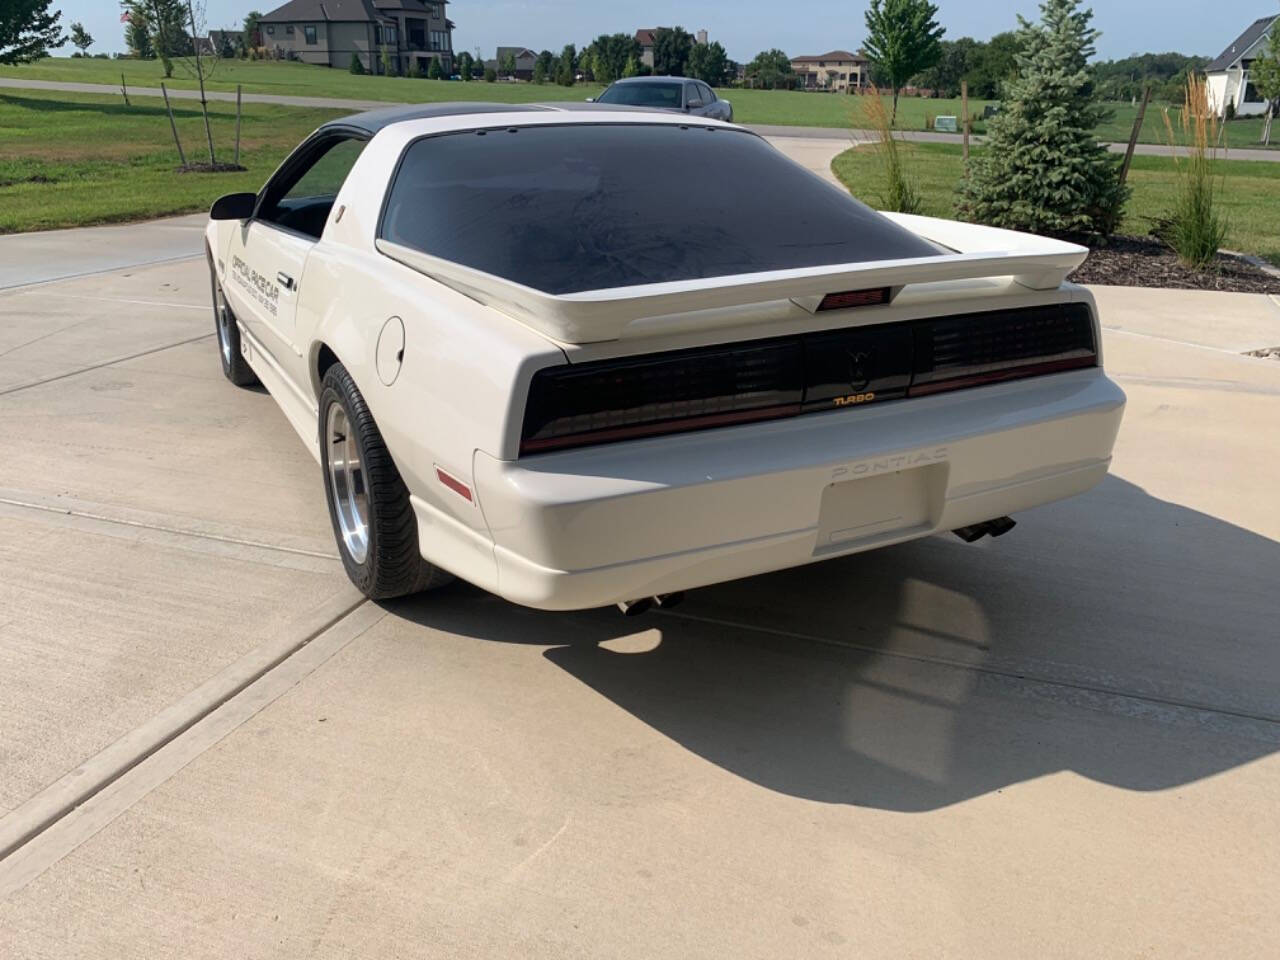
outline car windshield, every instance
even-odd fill
[[[408,147],[388,196],[380,234],[384,239],[553,294],[831,264],[933,256],[938,249],[796,164],[753,133],[688,124],[578,123],[462,132],[419,139]]]
[[[598,102],[623,105],[662,108],[680,108],[682,83],[645,82],[643,83],[618,83],[611,86],[598,98]]]

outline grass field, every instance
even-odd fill
[[[0,233],[138,219],[205,209],[221,194],[259,188],[285,154],[313,129],[336,114],[330,111],[274,106],[246,106],[243,118],[241,161],[247,172],[208,174],[176,172],[178,160],[162,101],[134,97],[132,107],[125,107],[119,97],[0,91]],[[188,102],[175,106],[178,129],[189,159],[208,160],[204,129],[199,110]],[[231,160],[234,137],[234,104],[210,104],[212,131],[219,160]]]
[[[1222,200],[1229,227],[1227,247],[1260,256],[1280,265],[1280,164],[1226,160],[1220,168],[1225,177]],[[965,174],[960,147],[955,144],[904,144],[904,156],[911,176],[916,180],[923,199],[923,214],[940,217],[953,218],[956,189]],[[1133,192],[1120,233],[1147,235],[1156,218],[1168,212],[1173,203],[1177,176],[1172,158],[1135,156],[1128,179]],[[847,151],[836,158],[832,170],[858,198],[877,207],[886,182],[876,149],[865,147]]]
[[[380,76],[354,76],[345,71],[292,62],[227,60],[219,63],[208,87],[229,92],[241,83],[246,92],[401,102],[433,102],[455,100],[524,102],[584,99],[600,93],[600,85],[583,85],[567,88],[554,85],[436,81]],[[856,98],[830,94],[731,89],[722,92],[734,104],[736,120],[746,124],[791,125],[845,128],[856,124]],[[0,77],[119,85],[123,72],[127,86],[156,86],[164,78],[158,61],[78,59],[58,57],[19,67],[0,67]],[[900,98],[898,127],[908,130],[924,130],[934,116],[960,114],[959,100]],[[1101,139],[1127,142],[1137,110],[1128,103],[1112,105],[1115,117],[1098,131]],[[1227,145],[1234,148],[1258,146],[1262,120],[1238,120],[1227,126]],[[1153,143],[1165,142],[1161,105],[1153,104],[1148,110],[1140,140]],[[195,81],[177,64],[171,87],[195,88]],[[980,115],[988,101],[970,100],[970,114]],[[972,132],[983,133],[980,121]]]

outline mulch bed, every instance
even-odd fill
[[[244,166],[231,163],[219,162],[213,164],[207,163],[190,163],[176,168],[178,173],[209,173],[232,172],[241,172],[248,169]]]
[[[1219,291],[1280,294],[1280,278],[1243,259],[1220,253],[1214,263],[1203,270],[1194,270],[1181,264],[1174,253],[1165,245],[1151,238],[1116,236],[1106,246],[1093,248],[1084,264],[1069,277],[1072,282],[1087,284],[1213,290]]]

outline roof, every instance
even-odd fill
[[[371,0],[288,0],[290,1],[264,15],[259,19],[260,23],[325,21],[332,22],[375,22],[380,19]]]
[[[398,123],[454,117],[512,114],[579,113],[624,114],[641,113],[650,114],[661,120],[689,124],[691,119],[665,110],[590,102],[569,102],[549,104],[508,104],[489,102],[450,102],[426,104],[406,104],[372,110],[336,119],[325,123],[320,129],[335,127],[354,127],[374,135],[385,128]],[[700,117],[695,119],[698,124],[728,127],[732,125]]]
[[[649,75],[626,78],[622,78],[613,82],[616,84],[626,84],[681,83],[694,78],[687,78],[678,76],[656,75]]]
[[[426,12],[424,0],[373,0],[373,5],[380,10],[401,10],[425,14]],[[432,0],[442,6],[451,0]]]
[[[500,60],[504,58],[509,54],[513,54],[518,59],[530,58],[537,59],[538,53],[527,47],[519,46],[498,46],[496,49],[497,59]]]
[[[503,113],[537,113],[551,111],[551,107],[538,105],[471,102],[446,102],[429,104],[409,104],[376,109],[330,121],[320,128],[343,126],[356,127],[370,133],[376,133],[386,127],[400,122],[458,116]]]
[[[655,43],[653,35],[657,30],[665,28],[654,28],[650,29],[637,29],[635,36],[635,40],[643,46],[651,46]]]
[[[1261,39],[1271,25],[1277,21],[1280,17],[1276,15],[1269,15],[1255,21],[1230,45],[1215,59],[1204,68],[1206,72],[1214,72],[1225,71],[1241,56],[1245,53]]]
[[[791,59],[791,63],[805,63],[823,61],[867,61],[866,57],[860,54],[856,54],[845,50],[836,50],[820,55],[808,55],[798,56]]]

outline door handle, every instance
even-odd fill
[[[293,278],[284,272],[277,272],[277,282],[287,290],[293,290],[295,287],[295,282]]]

